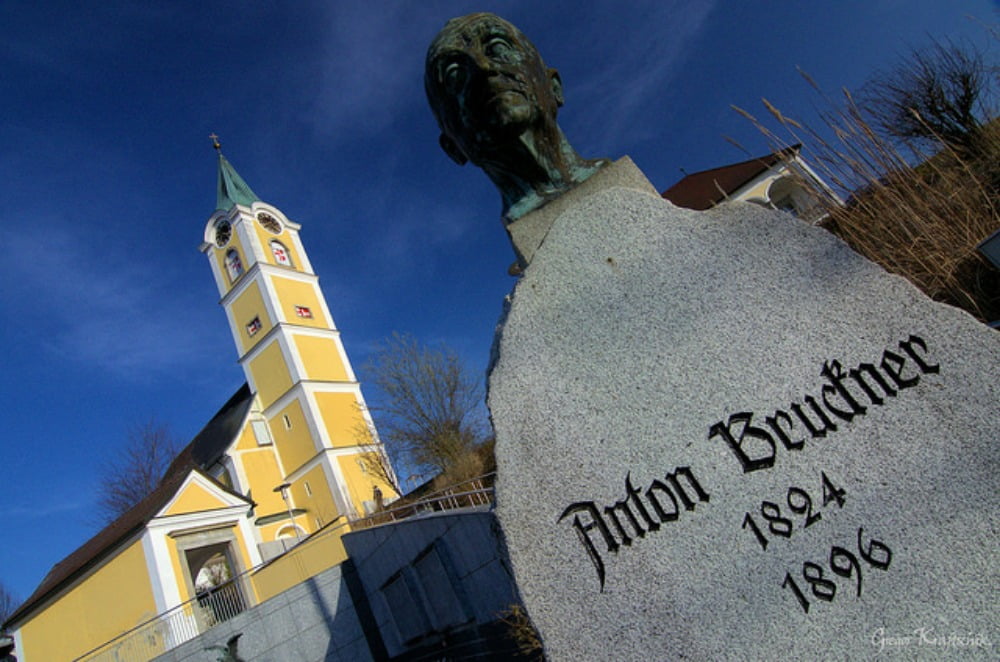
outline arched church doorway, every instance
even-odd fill
[[[185,567],[185,582],[195,598],[193,604],[199,631],[203,631],[244,611],[250,604],[244,586],[241,566],[236,552],[235,541],[229,532],[201,532],[185,539],[178,538],[179,551]]]

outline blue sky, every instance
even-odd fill
[[[869,74],[930,37],[990,43],[984,23],[997,29],[998,4],[987,0],[843,0],[833,3],[686,0],[571,2],[65,2],[11,1],[0,4],[0,226],[6,229],[8,252],[0,264],[1,340],[5,348],[0,393],[6,423],[0,432],[0,520],[5,524],[0,580],[24,599],[50,567],[95,532],[96,472],[132,425],[156,417],[186,444],[244,380],[205,257],[197,251],[205,222],[215,206],[216,157],[207,135],[217,131],[227,157],[258,195],[302,225],[301,235],[356,370],[377,343],[395,330],[453,346],[478,373],[483,371],[503,297],[514,284],[505,271],[513,256],[499,219],[500,198],[481,171],[453,164],[437,147],[437,131],[422,91],[425,46],[448,18],[473,11],[493,10],[519,26],[561,74],[567,101],[559,120],[571,143],[586,157],[630,155],[661,191],[688,173],[756,156],[769,148],[756,130],[729,108],[732,103],[762,115],[761,96],[793,116],[810,119],[815,99],[795,71],[799,66],[830,92],[859,86]],[[748,148],[748,155],[725,140],[727,135]]]

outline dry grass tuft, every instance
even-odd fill
[[[520,604],[512,604],[508,609],[499,615],[501,620],[508,625],[511,636],[517,644],[519,652],[526,657],[531,659],[544,660],[543,647],[540,637],[530,620],[525,609]]]
[[[812,192],[829,216],[821,224],[887,271],[904,276],[933,299],[957,306],[986,322],[1000,319],[1000,273],[977,252],[976,245],[1000,227],[1000,119],[983,125],[975,138],[974,148],[961,154],[940,141],[937,153],[929,154],[908,146],[905,153],[875,131],[849,92],[844,90],[842,104],[826,99],[827,107],[835,109],[823,115],[825,125],[822,133],[787,117],[765,99],[764,104],[787,137],[780,136],[744,110],[734,108],[766,135],[775,150],[800,142],[809,150],[807,158],[819,174],[836,188],[851,195],[846,206],[839,206],[821,191]]]

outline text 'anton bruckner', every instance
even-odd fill
[[[738,461],[744,474],[775,466],[778,448],[776,438],[787,451],[801,451],[806,445],[806,435],[819,439],[838,430],[838,421],[846,423],[867,413],[869,406],[883,406],[901,392],[917,385],[922,375],[939,373],[939,365],[928,362],[926,341],[911,334],[908,339],[898,343],[899,352],[885,349],[878,364],[863,362],[846,371],[838,360],[825,362],[819,374],[827,380],[820,388],[818,396],[809,395],[764,417],[764,425],[754,425],[754,413],[747,411],[732,414],[726,422],[718,422],[709,427],[708,439],[721,438]],[[624,547],[680,517],[682,510],[693,511],[698,502],[709,503],[710,495],[689,466],[682,466],[654,480],[643,491],[633,485],[630,472],[625,479],[625,497],[611,505],[600,507],[592,501],[578,501],[564,508],[558,521],[574,516],[570,523],[596,570],[602,592],[605,584],[606,570],[601,548],[616,554]]]

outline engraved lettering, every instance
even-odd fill
[[[876,394],[862,375],[861,370],[868,372],[869,376],[876,382],[885,394],[892,397],[896,397],[896,391],[891,388],[877,371],[875,366],[870,363],[860,363],[857,369],[853,369],[848,372],[849,376],[859,384],[874,405],[883,405],[884,401],[880,396]]]
[[[581,542],[585,547],[598,575],[602,592],[605,580],[605,566],[601,556],[589,535],[595,528],[599,531],[609,552],[616,552],[621,548],[612,536],[610,531],[593,502],[576,502],[567,507],[557,521],[561,521],[569,515],[583,511],[589,516],[590,520],[586,525],[582,523],[578,514],[573,520],[573,526]]]
[[[687,480],[689,484],[695,491],[700,502],[710,502],[710,497],[694,477],[689,467],[677,467],[673,473],[668,473],[665,477],[672,486],[688,511],[694,510],[695,506],[694,502],[687,494],[677,479],[677,476],[683,475]]]
[[[720,437],[736,457],[744,474],[770,468],[776,464],[777,446],[774,440],[775,435],[787,451],[799,451],[805,447],[805,436],[798,436],[796,418],[813,438],[822,438],[838,430],[838,424],[849,423],[869,410],[860,397],[862,392],[872,405],[884,406],[887,398],[895,398],[898,392],[918,385],[920,377],[913,364],[924,374],[939,372],[939,365],[927,362],[927,343],[915,334],[898,344],[903,353],[897,353],[889,349],[884,349],[878,365],[865,361],[846,371],[838,360],[826,361],[819,373],[827,380],[819,386],[819,397],[805,395],[800,402],[793,402],[786,410],[776,409],[772,415],[764,417],[767,429],[752,425],[753,413],[745,411],[731,415],[727,422],[718,421],[709,428],[708,439]],[[908,364],[907,357],[913,362]]]
[[[676,498],[665,483],[659,480],[654,480],[646,492],[646,496],[652,505],[662,523],[666,523],[677,520],[679,516],[679,505]],[[671,499],[673,506],[673,511],[668,513],[664,510],[660,502],[656,497],[654,493],[654,489],[658,489]]]
[[[561,521],[573,514],[572,525],[596,570],[602,592],[605,584],[606,570],[604,560],[595,541],[594,531],[598,532],[609,552],[618,553],[622,545],[629,547],[639,538],[645,538],[646,534],[660,529],[662,524],[677,520],[680,514],[680,504],[688,511],[695,510],[696,501],[708,503],[710,496],[693,474],[689,466],[678,467],[665,475],[665,481],[654,480],[644,493],[650,505],[660,521],[654,520],[641,497],[643,492],[632,484],[630,472],[625,476],[626,497],[600,510],[593,501],[575,502],[566,508],[557,521]],[[656,495],[656,490],[666,495],[673,504],[672,512],[667,512]],[[687,485],[683,485],[680,478],[684,478]],[[586,515],[582,521],[580,514]]]
[[[939,364],[929,365],[914,351],[912,346],[915,342],[925,353],[927,350],[926,342],[921,338],[911,334],[908,340],[899,342],[900,348],[916,363],[923,373],[939,373]]]
[[[632,537],[627,533],[618,516],[618,511],[627,517],[636,536],[641,537],[645,537],[645,531],[641,526],[629,507],[628,502],[628,497],[624,500],[618,501],[613,505],[604,508],[604,512],[617,531],[623,545],[628,546],[632,545]]]
[[[861,406],[842,382],[848,376],[844,371],[839,361],[826,362],[820,374],[827,378],[831,383],[822,387],[822,399],[825,406],[830,412],[846,421],[850,421],[857,415],[864,415],[867,411],[867,407]],[[828,395],[838,394],[850,410],[840,408],[833,405],[828,398]]]
[[[708,438],[720,436],[727,444],[741,464],[744,473],[769,468],[774,465],[776,449],[773,438],[763,429],[751,425],[753,414],[749,412],[740,412],[730,416],[727,425],[719,421],[710,428]],[[764,450],[755,459],[744,451],[743,446],[748,437],[765,442],[770,451]],[[737,439],[733,437],[732,431],[734,423],[743,423]]]
[[[650,532],[656,531],[660,528],[660,524],[651,517],[648,512],[640,497],[640,490],[632,485],[629,472],[626,477],[626,488],[628,495],[628,499],[630,499],[639,513],[645,521],[647,527]]]
[[[915,375],[909,379],[902,376],[902,368],[905,362],[903,357],[893,352],[886,350],[883,354],[881,365],[882,370],[890,376],[898,389],[901,390],[914,386],[919,382],[919,376]]]
[[[804,444],[804,438],[801,438],[797,441],[792,441],[786,432],[778,425],[779,419],[784,421],[789,431],[793,428],[793,423],[791,417],[785,412],[781,410],[776,410],[774,416],[766,417],[765,421],[772,429],[788,450],[800,450]]]
[[[801,407],[798,403],[794,403],[790,406],[793,411],[803,422],[813,437],[825,437],[828,431],[835,432],[837,427],[820,407],[812,396],[806,396],[803,401],[811,407],[820,420],[822,427],[815,425],[803,412]]]

